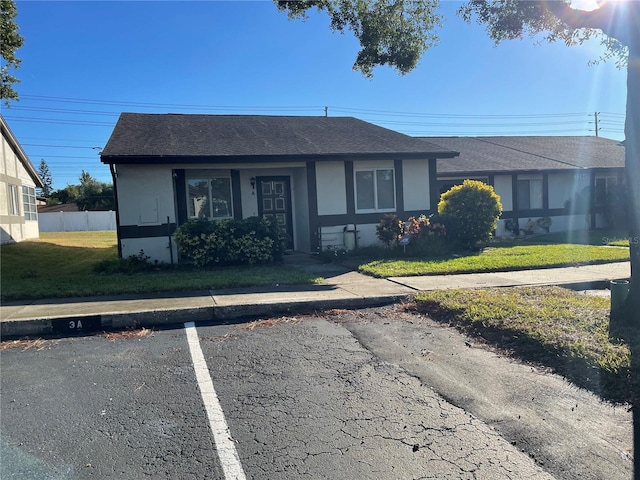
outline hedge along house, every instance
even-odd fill
[[[275,218],[287,234],[289,249],[311,253],[331,247],[341,248],[378,243],[374,229],[383,215],[392,212],[401,217],[430,213],[436,210],[439,194],[437,190],[436,160],[456,157],[457,152],[350,117],[331,117],[122,113],[101,156],[101,161],[110,166],[116,194],[119,255],[126,257],[141,252],[163,263],[179,260],[171,235],[177,226],[193,218],[219,219],[270,216]]]
[[[535,221],[548,216],[552,221],[550,231],[558,232],[614,226],[624,214],[625,148],[621,142],[600,137],[574,136],[505,136],[501,137],[420,137],[427,141],[460,152],[459,157],[445,162],[438,162],[438,187],[440,194],[466,179],[481,180],[493,186],[503,205],[503,213],[496,232],[498,236],[505,235],[506,219],[518,219],[521,230],[531,220],[535,226],[534,231],[541,231]]]

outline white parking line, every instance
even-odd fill
[[[212,382],[200,344],[194,322],[188,322],[184,324],[198,384],[209,421],[217,451],[225,476],[225,480],[245,480],[245,474],[242,467],[219,401]]]

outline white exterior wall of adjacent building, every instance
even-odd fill
[[[3,120],[2,125],[2,137],[0,171],[0,243],[8,243],[39,238],[37,215],[35,211],[35,189],[37,185],[25,166],[23,162],[29,162],[28,158],[21,159],[23,154],[16,150],[9,139],[10,132],[5,130],[5,125]],[[29,206],[25,205],[25,199],[28,199]]]

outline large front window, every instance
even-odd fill
[[[232,208],[231,179],[228,177],[216,177],[214,178],[193,178],[187,180],[188,200],[188,210],[189,218],[208,218],[212,219],[229,218],[233,215]]]
[[[373,169],[371,170],[361,170],[355,171],[356,209],[359,212],[367,212],[390,211],[395,210],[395,194],[394,169]]]

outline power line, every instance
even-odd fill
[[[362,119],[382,126],[395,127],[409,127],[401,130],[407,134],[412,134],[421,128],[420,132],[430,131],[442,135],[441,131],[445,129],[458,135],[536,135],[587,132],[592,131],[594,113],[504,114],[461,114],[414,112],[332,106],[330,111],[361,116]],[[310,110],[328,113],[322,106],[237,106],[180,104],[107,100],[37,95],[21,95],[28,102],[52,102],[71,104],[93,105],[97,107],[137,107],[147,109],[217,110],[243,112],[305,112]],[[83,121],[77,118],[65,118],[65,116],[90,115],[116,117],[120,113],[95,109],[53,108],[32,105],[16,107],[17,113],[23,111],[61,114],[55,117],[36,117],[8,116],[7,120],[24,122],[74,126],[109,127],[113,128],[115,122],[89,120]],[[622,131],[625,115],[611,112],[599,112],[597,130],[602,130],[605,125],[607,131]],[[35,143],[22,145],[35,147],[88,149],[93,146],[52,145]],[[45,139],[29,137],[37,140],[61,142],[80,142],[98,144],[104,144],[104,140],[95,141],[83,140]],[[583,129],[559,128],[552,127],[569,127],[583,125]],[[474,133],[466,132],[472,128]],[[491,128],[491,132],[483,131]]]
[[[105,122],[79,121],[75,120],[55,119],[45,118],[23,117],[5,116],[5,119],[13,121],[19,121],[41,123],[59,124],[68,125],[98,126],[113,126],[115,125],[114,121],[109,123]]]
[[[105,140],[98,140],[76,139],[70,139],[52,138],[30,137],[21,137],[22,140],[26,140],[49,141],[53,141],[76,142],[80,142],[93,143],[93,144],[102,142]],[[24,143],[21,145],[25,145]]]
[[[24,107],[20,106],[18,107],[12,107],[12,110],[19,111],[32,111],[39,112],[58,113],[62,113],[76,115],[91,115],[110,116],[114,116],[116,117],[120,115],[120,112],[104,112],[93,110],[83,110],[61,109],[38,107]]]
[[[41,147],[56,148],[60,148],[81,149],[94,149],[98,147],[80,146],[58,145],[37,144],[33,144],[23,143],[22,146],[36,146]]]
[[[325,106],[280,106],[274,107],[266,106],[240,106],[206,105],[161,103],[143,102],[118,101],[89,99],[83,99],[67,97],[57,97],[33,95],[21,95],[21,98],[52,102],[88,104],[122,106],[134,106],[156,108],[170,108],[197,109],[201,110],[205,109],[258,110],[285,111],[294,110],[302,111],[315,110],[322,110]]]
[[[338,107],[330,107],[331,109],[348,113],[358,113],[374,115],[395,116],[425,117],[430,118],[470,118],[479,119],[484,118],[488,119],[505,118],[549,118],[560,117],[581,116],[583,117],[591,115],[588,113],[581,113],[535,114],[510,114],[492,115],[486,114],[482,115],[472,114],[438,114],[414,112],[397,112],[381,110],[357,109]]]

